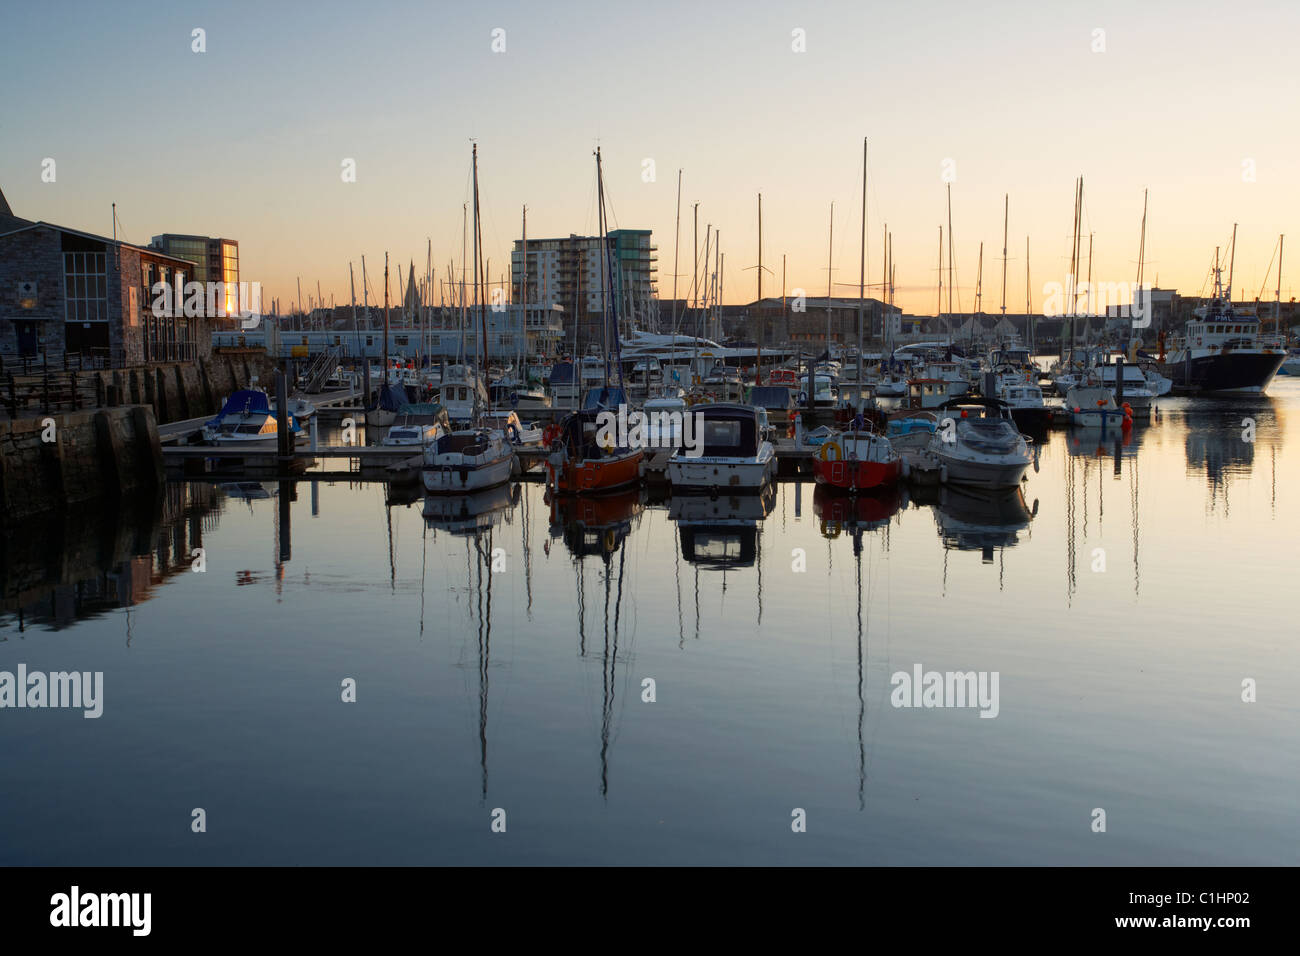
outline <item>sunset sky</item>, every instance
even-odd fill
[[[1300,31],[1300,6],[1293,2],[993,3],[339,3],[218,3],[171,5],[64,3],[8,4],[0,47],[0,185],[17,215],[111,235],[113,201],[126,239],[140,244],[162,231],[237,238],[243,277],[291,305],[296,285],[348,302],[348,266],[365,256],[375,291],[385,252],[423,272],[427,238],[439,273],[460,256],[461,206],[469,197],[470,139],[479,142],[484,247],[494,278],[503,272],[526,203],[530,238],[596,232],[594,145],[603,147],[611,223],[656,232],[661,297],[671,296],[677,169],[683,168],[680,295],[689,293],[692,204],[698,200],[701,243],[707,223],[720,228],[728,303],[755,297],[756,193],[763,193],[765,292],[780,292],[781,254],[788,255],[787,287],[825,295],[829,204],[835,200],[835,293],[856,295],[859,272],[862,137],[869,137],[868,282],[880,282],[882,222],[893,230],[899,305],[909,312],[935,312],[938,227],[945,218],[943,161],[954,160],[953,217],[961,303],[972,309],[979,242],[984,240],[984,312],[998,309],[1003,195],[1010,192],[1008,310],[1024,309],[1024,237],[1030,235],[1034,307],[1068,269],[1074,178],[1085,177],[1085,233],[1095,233],[1094,281],[1134,279],[1145,186],[1150,192],[1146,279],[1191,295],[1203,289],[1214,254],[1238,221],[1237,293],[1259,295],[1280,232],[1296,234],[1284,263],[1283,299],[1300,293],[1300,146],[1294,42]],[[341,181],[343,159],[356,159],[357,182]],[[56,182],[40,181],[45,157],[56,160]],[[206,53],[191,51],[194,28],[206,30]],[[505,52],[491,49],[496,28],[504,30]],[[793,51],[795,30],[804,30],[806,52]],[[642,181],[646,159],[654,161],[654,182]],[[1272,300],[1276,270],[1262,296]]]

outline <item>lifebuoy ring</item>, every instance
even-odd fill
[[[833,460],[828,457],[828,451],[833,447],[835,451],[834,461],[843,461],[843,455],[841,446],[836,441],[827,441],[821,445],[818,453],[820,460],[824,462]]]

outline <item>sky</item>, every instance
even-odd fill
[[[980,241],[984,242],[983,312],[999,310],[1004,195],[1009,195],[1008,311],[1024,310],[1026,235],[1034,309],[1042,307],[1045,283],[1064,282],[1069,269],[1075,177],[1084,177],[1084,249],[1092,233],[1094,282],[1129,282],[1136,278],[1144,189],[1149,189],[1145,280],[1192,295],[1205,291],[1215,252],[1239,224],[1235,282],[1237,295],[1274,297],[1278,234],[1297,231],[1283,263],[1283,300],[1300,292],[1300,131],[1293,120],[1300,77],[1293,64],[1300,5],[1279,0],[1049,3],[608,3],[35,3],[7,3],[0,38],[0,185],[17,215],[111,235],[116,201],[120,236],[141,245],[163,231],[229,237],[240,243],[241,275],[289,308],[298,292],[349,302],[349,269],[366,261],[372,295],[382,296],[382,259],[424,272],[427,242],[439,275],[461,259],[462,205],[470,199],[471,140],[478,142],[484,250],[493,278],[502,275],[526,205],[530,238],[597,232],[594,148],[602,147],[610,224],[655,231],[661,297],[673,294],[674,246],[679,243],[678,295],[691,292],[693,206],[698,202],[700,245],[709,226],[721,232],[724,301],[749,302],[757,295],[757,194],[763,194],[764,294],[790,289],[826,295],[829,257],[836,295],[857,295],[860,277],[863,137],[868,138],[867,282],[880,284],[883,224],[892,231],[898,305],[910,313],[936,312],[939,225],[946,225],[945,176],[951,180],[957,290],[962,307],[973,309]],[[678,169],[682,170],[680,241],[674,239]],[[41,181],[45,159],[55,159],[55,182]],[[194,52],[193,30],[204,30],[205,52]],[[355,160],[355,182],[343,182],[347,159]]]

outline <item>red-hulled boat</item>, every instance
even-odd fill
[[[866,491],[896,484],[903,472],[903,463],[886,437],[867,431],[844,431],[838,433],[821,445],[817,457],[812,461],[816,483],[849,492]]]
[[[547,459],[548,484],[552,491],[561,495],[595,493],[626,487],[639,482],[643,452],[641,448],[619,447],[613,444],[601,444],[596,409],[584,410],[569,415],[562,422],[548,430],[543,440],[549,452]]]

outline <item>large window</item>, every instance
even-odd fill
[[[105,267],[105,252],[65,252],[65,317],[68,322],[106,321],[109,319],[107,305],[107,281]]]

